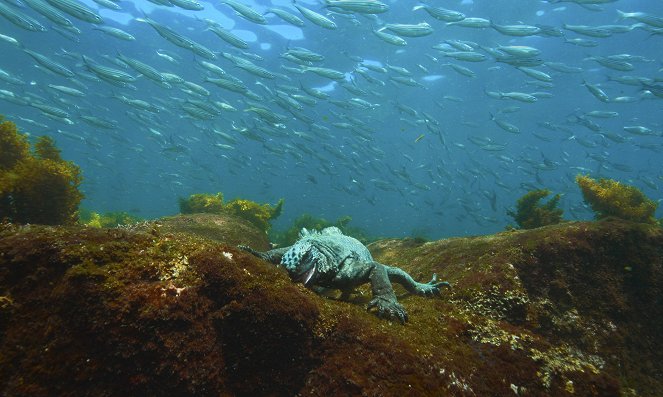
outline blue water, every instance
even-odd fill
[[[258,25],[238,16],[225,3],[201,1],[204,11],[190,11],[140,2],[119,1],[122,11],[100,10],[95,2],[83,2],[102,16],[106,25],[121,28],[136,37],[136,41],[121,41],[95,29],[95,25],[68,17],[82,32],[66,37],[52,29],[49,21],[27,7],[14,9],[38,19],[49,31],[29,32],[0,17],[0,34],[14,37],[29,49],[50,57],[78,74],[88,72],[80,56],[64,56],[64,51],[85,55],[106,66],[121,68],[103,57],[115,58],[118,52],[207,88],[210,97],[187,95],[177,84],[168,89],[140,76],[130,89],[74,77],[85,85],[85,98],[56,94],[47,84],[81,88],[69,79],[37,67],[33,58],[16,46],[0,39],[0,68],[26,83],[18,86],[0,79],[0,89],[68,110],[72,124],[45,117],[38,109],[0,100],[0,111],[28,133],[53,135],[66,158],[83,168],[84,207],[97,211],[127,211],[149,219],[178,213],[178,198],[194,193],[222,191],[227,199],[238,197],[273,203],[283,197],[287,206],[274,227],[283,229],[304,212],[331,220],[350,214],[353,226],[364,228],[372,235],[395,236],[424,235],[432,238],[493,233],[514,222],[506,213],[521,195],[536,187],[563,194],[560,204],[567,219],[589,219],[594,215],[584,204],[574,178],[578,173],[613,178],[636,186],[656,201],[660,198],[663,100],[645,91],[644,87],[621,84],[607,78],[627,75],[662,80],[663,35],[638,28],[606,38],[588,37],[563,29],[562,25],[634,25],[636,20],[618,18],[617,10],[663,15],[663,2],[622,0],[600,6],[601,10],[589,10],[570,2],[472,1],[430,2],[499,24],[548,25],[562,30],[567,39],[580,38],[598,41],[594,48],[566,43],[564,37],[516,37],[503,35],[491,28],[479,29],[445,25],[422,10],[412,11],[413,2],[390,2],[390,11],[374,16],[335,14],[316,1],[297,2],[333,19],[339,28],[326,30],[305,19],[305,28],[292,27],[272,14],[267,15],[268,25]],[[474,50],[488,56],[484,62],[455,61],[432,47],[446,40],[468,40],[484,47],[513,45],[537,47],[544,62],[560,62],[583,70],[579,73],[560,73],[544,65],[534,67],[552,76],[552,87],[543,87],[509,64],[498,62],[480,47]],[[324,99],[303,107],[302,113],[329,130],[321,133],[275,104],[273,94],[281,84],[321,88],[337,101],[360,98],[374,106],[341,108]],[[215,77],[198,65],[200,61],[213,62],[261,96],[260,104],[287,118],[280,126],[268,126],[248,110],[251,99],[204,82],[205,76]],[[366,94],[355,95],[333,81],[309,72],[300,75],[280,68],[298,66],[279,57],[291,47],[303,47],[326,56],[316,65],[341,71]],[[234,66],[221,51],[250,59],[208,30],[204,18],[212,19],[250,43],[247,51],[263,57],[253,63],[280,75],[273,79],[258,77]],[[379,39],[371,31],[387,23],[418,23],[426,21],[435,31],[426,37],[405,37],[408,46],[394,46]],[[164,39],[148,24],[135,20],[146,16],[219,53],[215,60],[205,59]],[[186,99],[224,101],[238,109],[205,121],[192,118],[181,107]],[[405,86],[389,80],[398,72],[366,72],[385,84],[370,83],[356,71],[361,59],[373,65],[406,67],[420,86]],[[586,58],[627,53],[652,61],[633,61],[634,71],[615,71]],[[486,91],[541,93],[535,104],[489,97]],[[582,83],[598,84],[610,98],[633,97],[632,103],[601,103]],[[114,98],[121,95],[146,101],[162,108],[157,114],[138,110]],[[594,130],[580,124],[576,116],[597,110],[619,112],[617,118],[585,118],[597,124]],[[118,121],[116,130],[97,129],[79,119],[82,114]],[[262,13],[269,7],[279,7],[301,17],[288,1],[246,3]],[[518,127],[520,134],[508,133],[491,120],[491,114]],[[477,76],[468,78],[444,65],[450,62],[470,68]],[[624,126],[643,126],[655,132],[652,136],[633,135]],[[489,151],[474,143],[479,140],[505,146],[503,151]],[[355,131],[332,125],[359,120],[363,129]],[[231,127],[253,130],[264,142],[249,139]],[[416,117],[397,109],[396,102],[417,110]],[[232,135],[237,143],[224,141],[213,129]],[[616,142],[605,136],[617,133],[625,142]],[[514,105],[520,109],[509,114],[499,111]],[[275,135],[258,130],[258,126],[274,128]],[[174,63],[157,54],[157,50],[176,59]],[[127,113],[142,116],[141,123]]]

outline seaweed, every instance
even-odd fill
[[[53,139],[47,136],[38,137],[31,152],[27,134],[21,134],[14,123],[3,120],[0,116],[0,217],[16,223],[30,223],[54,225],[76,223],[78,215],[78,206],[84,195],[78,189],[81,182],[80,168],[73,163],[62,159]]]
[[[223,194],[220,192],[216,194],[193,194],[186,198],[179,198],[180,213],[184,214],[203,213],[221,213],[223,209]]]
[[[125,225],[133,224],[141,221],[142,219],[123,211],[100,213],[84,209],[81,209],[79,216],[79,223],[92,227],[101,228],[110,228]]]
[[[271,226],[270,221],[277,218],[282,212],[284,203],[284,199],[280,199],[277,204],[273,206],[269,204],[260,204],[250,200],[238,198],[224,204],[224,195],[220,192],[216,194],[193,194],[186,198],[179,198],[180,212],[184,214],[200,213],[229,214],[236,215],[250,222],[267,233]]]
[[[294,220],[291,226],[284,231],[276,231],[271,233],[270,238],[273,242],[279,246],[288,246],[293,244],[297,241],[300,231],[304,228],[312,230],[321,230],[327,227],[335,226],[339,228],[344,234],[355,238],[366,244],[375,239],[370,239],[364,231],[359,228],[347,226],[352,219],[349,215],[338,218],[335,222],[331,222],[323,218],[317,218],[310,214],[304,213]]]
[[[531,229],[548,225],[560,223],[562,219],[563,210],[557,207],[560,198],[559,194],[554,195],[546,204],[539,204],[541,199],[551,194],[550,190],[544,189],[530,191],[517,200],[516,212],[508,210],[507,214],[514,218],[521,229]]]
[[[636,222],[655,224],[659,224],[654,215],[657,207],[657,203],[649,199],[636,187],[621,183],[615,180],[602,178],[598,181],[588,176],[580,174],[576,176],[576,181],[582,192],[584,200],[592,209],[595,213],[595,219],[603,219],[607,217],[615,217]]]

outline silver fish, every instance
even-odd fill
[[[153,67],[143,62],[136,59],[130,58],[118,53],[117,58],[128,65],[133,69],[139,73],[150,79],[159,83],[164,83],[165,79],[162,74]]]
[[[107,26],[99,26],[94,28],[95,29],[103,32],[111,36],[122,40],[129,41],[135,41],[135,37],[132,35],[118,28]]]
[[[235,10],[239,15],[248,20],[255,23],[260,24],[267,24],[267,22],[263,15],[262,15],[256,11],[251,7],[234,0],[220,0],[220,2],[229,6]]]
[[[36,60],[38,64],[55,73],[67,77],[73,77],[75,76],[73,72],[63,65],[54,61],[47,57],[41,54],[31,50],[23,48],[23,51],[30,55],[34,59]]]
[[[426,22],[422,22],[418,24],[386,24],[384,27],[388,30],[400,36],[411,37],[421,37],[429,35],[434,32],[433,28]]]
[[[238,48],[245,49],[249,48],[249,44],[244,40],[218,25],[212,25],[207,29],[214,33],[220,38],[230,44]]]
[[[313,23],[321,27],[332,30],[336,29],[337,27],[336,23],[324,16],[320,14],[305,7],[299,5],[295,3],[293,6],[298,9],[299,12],[307,19]]]
[[[26,30],[33,31],[38,32],[36,31],[43,32],[47,30],[40,22],[35,19],[16,10],[15,11],[12,7],[0,1],[0,14],[12,23],[17,26]]]
[[[376,0],[324,0],[327,7],[338,9],[345,11],[367,14],[377,14],[387,12],[390,7],[386,4]]]
[[[285,21],[295,26],[300,27],[304,27],[304,21],[300,18],[295,15],[288,12],[284,10],[277,8],[269,8],[266,13],[272,13],[276,15]]]
[[[54,7],[59,9],[64,12],[74,17],[83,21],[95,24],[100,24],[104,23],[103,19],[91,9],[86,6],[85,5],[74,0],[45,0]]]
[[[423,9],[432,17],[441,21],[450,22],[457,22],[462,20],[466,18],[464,14],[460,12],[443,8],[438,7],[434,7],[426,5],[419,5],[412,8],[412,11]]]
[[[87,95],[83,92],[77,89],[70,87],[58,85],[48,84],[48,87],[61,93],[62,93],[73,96],[82,97],[86,96]]]
[[[345,79],[345,73],[333,69],[320,67],[313,67],[303,66],[303,70],[308,72],[309,71],[314,73],[322,77],[328,78],[334,80],[341,80]]]
[[[72,26],[72,22],[63,14],[59,11],[42,0],[23,0],[27,5],[34,10],[58,25],[68,27]]]
[[[606,102],[604,103],[610,102],[610,99],[608,95],[600,88],[597,85],[591,84],[585,81],[583,81],[583,85],[589,90],[592,95],[602,102]]]
[[[541,28],[535,26],[518,24],[520,25],[499,25],[491,22],[491,27],[495,30],[502,34],[511,36],[515,36],[519,37],[535,35],[541,33]]]
[[[407,45],[407,41],[401,37],[396,35],[384,32],[385,27],[377,30],[373,30],[373,32],[377,37],[386,42],[393,45],[403,46]]]
[[[82,57],[86,67],[100,78],[106,81],[114,81],[126,83],[135,81],[137,79],[135,77],[123,71],[98,64],[88,57],[84,55]]]
[[[169,0],[172,4],[180,8],[188,10],[197,11],[203,10],[204,8],[198,1],[194,0]]]

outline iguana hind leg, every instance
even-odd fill
[[[437,280],[437,275],[433,274],[431,281],[427,283],[420,283],[415,281],[408,273],[397,267],[389,266],[385,266],[389,279],[400,284],[409,292],[413,294],[422,296],[435,295],[439,295],[442,287],[450,287],[449,283],[445,281],[439,282]]]

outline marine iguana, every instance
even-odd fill
[[[404,286],[409,293],[424,296],[439,295],[442,286],[450,286],[448,282],[438,282],[435,273],[429,283],[417,283],[408,273],[397,267],[388,266],[375,261],[366,247],[357,239],[344,235],[337,227],[328,227],[320,231],[310,231],[304,228],[300,231],[298,240],[294,245],[262,252],[258,252],[246,246],[239,246],[239,248],[271,263],[284,266],[293,280],[303,282],[304,285],[321,287],[341,290],[346,298],[356,286],[371,282],[373,298],[368,305],[368,311],[375,307],[378,317],[397,319],[404,324],[408,318],[406,311],[398,302],[391,284],[392,280]]]

